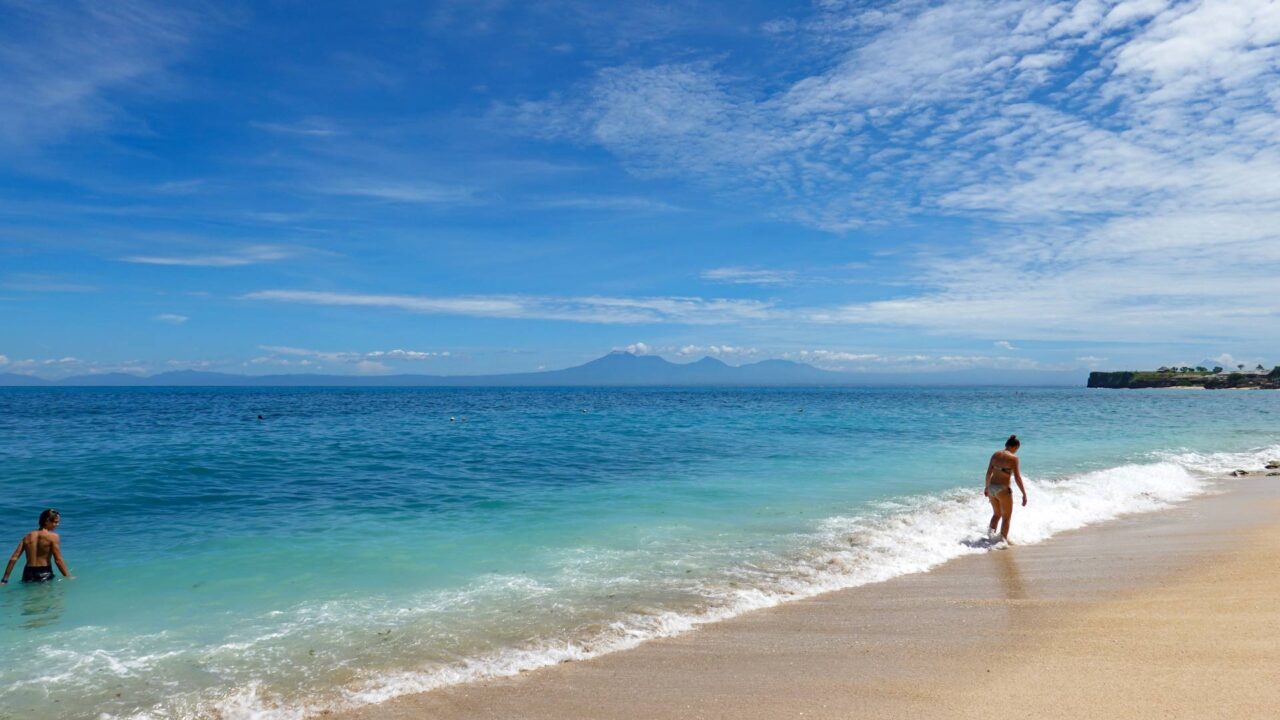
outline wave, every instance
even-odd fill
[[[215,698],[203,696],[175,714],[190,717],[212,716],[237,720],[298,720],[327,711],[346,709],[458,684],[509,676],[565,662],[583,660],[634,647],[649,640],[679,635],[699,626],[795,600],[929,570],[959,556],[990,551],[994,547],[984,532],[991,508],[978,490],[959,489],[878,503],[860,513],[826,518],[810,533],[796,537],[786,553],[768,563],[743,565],[708,582],[699,589],[703,600],[695,609],[654,609],[620,615],[584,634],[555,636],[447,663],[369,675],[340,688],[335,696],[286,703],[255,683]],[[1230,469],[1255,468],[1280,453],[1280,445],[1245,453],[1153,452],[1150,462],[1129,464],[1053,479],[1026,481],[1030,503],[1015,514],[1014,534],[1022,544],[1037,543],[1063,532],[1128,515],[1159,510],[1212,490]],[[136,720],[174,716],[144,712],[130,716]]]

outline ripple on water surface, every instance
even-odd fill
[[[63,510],[66,551],[80,579],[43,587],[13,587],[0,594],[0,638],[11,651],[0,662],[0,706],[17,717],[43,709],[52,695],[73,715],[180,717],[272,711],[289,718],[306,708],[383,699],[395,694],[592,655],[776,602],[931,567],[955,555],[988,549],[980,533],[988,511],[978,489],[988,454],[1013,430],[1026,440],[1023,452],[1035,502],[1019,512],[1017,530],[1027,542],[1123,512],[1153,510],[1207,489],[1207,476],[1274,454],[1276,393],[1159,393],[955,388],[812,390],[283,390],[41,389],[0,390],[0,465],[12,479],[0,504],[0,521],[16,536],[50,503]]]

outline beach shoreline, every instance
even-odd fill
[[[1034,559],[1069,536],[1111,537],[1111,519],[1160,511],[1210,492],[1238,468],[1254,473],[1280,455],[1274,424],[1280,396],[1132,393],[1042,389],[1017,392],[1018,426],[1032,442],[1026,476],[1030,505],[1015,510],[1009,572],[959,562],[985,585],[946,590],[957,556],[992,556],[980,470],[993,445],[1007,436],[1008,390],[997,388],[911,389],[705,393],[602,390],[589,398],[576,393],[221,392],[57,393],[12,395],[6,418],[32,417],[31,433],[8,445],[18,475],[45,473],[42,484],[16,486],[10,509],[56,499],[71,520],[65,535],[77,582],[0,592],[0,636],[12,651],[0,668],[0,705],[17,718],[38,715],[52,696],[67,717],[207,717],[300,720],[436,691],[427,702],[469,694],[493,716],[528,714],[538,702],[569,698],[553,683],[609,671],[637,688],[669,687],[671,692],[630,698],[605,681],[589,686],[649,715],[677,715],[651,703],[698,700],[733,680],[659,656],[670,671],[638,664],[654,651],[692,653],[745,679],[730,695],[790,703],[793,667],[849,666],[871,683],[947,677],[922,664],[950,642],[972,644],[976,625],[1005,622],[988,601],[1038,569]],[[498,677],[535,687],[535,702],[503,707]],[[887,651],[906,638],[932,644],[919,658]],[[845,678],[827,677],[822,697],[846,695]],[[138,548],[138,527],[152,528],[159,546]],[[933,593],[985,600],[938,606]],[[608,713],[583,699],[572,716]],[[878,583],[885,589],[848,594],[831,591]],[[259,407],[274,407],[265,424],[250,419]],[[857,643],[870,654],[850,657],[842,644]],[[1040,578],[1028,597],[1048,601]],[[168,512],[160,494],[191,511]],[[140,591],[162,605],[136,603]],[[34,519],[12,512],[14,527]],[[447,410],[471,421],[449,424]]]
[[[1253,717],[1252,710],[1280,700],[1249,668],[1275,667],[1280,658],[1280,609],[1274,599],[1279,582],[1265,572],[1280,558],[1280,485],[1261,477],[1223,482],[1224,491],[1154,513],[1134,515],[1062,534],[1043,543],[957,558],[932,571],[825,594],[744,615],[605,656],[501,678],[452,686],[328,716],[365,720],[399,720],[403,718],[636,718],[909,717],[969,717],[994,711],[993,697],[1036,718],[1122,707],[1113,717],[1181,716],[1180,708],[1236,708],[1216,717]],[[1220,622],[1258,629],[1220,638]],[[1127,657],[1150,656],[1142,667],[1127,667]],[[1178,653],[1174,662],[1158,661],[1164,651]]]

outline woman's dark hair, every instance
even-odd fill
[[[1014,435],[1010,435],[1005,444],[1005,448],[1014,447],[1020,447],[1020,441],[1015,433]]]
[[[43,527],[48,522],[56,518],[60,518],[60,514],[58,510],[51,508],[45,510],[40,514],[39,521],[39,525]]]

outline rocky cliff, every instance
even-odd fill
[[[1086,386],[1092,388],[1126,388],[1130,389],[1153,388],[1188,387],[1211,389],[1236,389],[1241,388],[1280,389],[1280,365],[1267,374],[1234,372],[1230,373],[1217,373],[1166,371],[1143,371],[1091,372]]]

